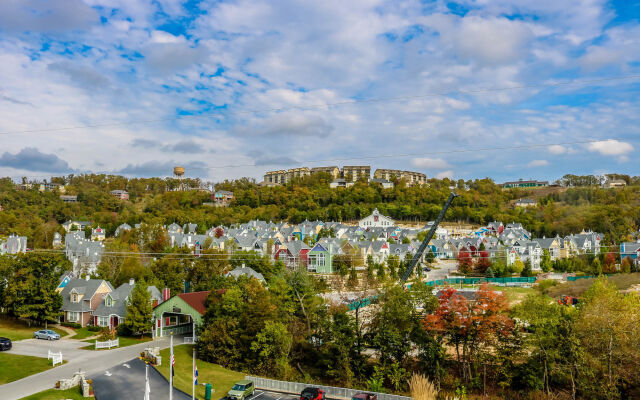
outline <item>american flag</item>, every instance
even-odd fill
[[[194,385],[197,386],[198,384],[198,372],[197,365],[195,366],[194,379]]]

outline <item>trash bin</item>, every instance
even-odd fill
[[[206,383],[205,388],[205,400],[211,400],[212,398],[212,386],[210,383]]]

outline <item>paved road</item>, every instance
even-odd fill
[[[64,358],[68,363],[8,384],[0,385],[0,400],[15,400],[53,387],[56,381],[65,378],[71,378],[73,374],[79,370],[85,371],[88,376],[120,364],[139,356],[143,349],[150,346],[164,348],[169,346],[169,338],[162,338],[151,342],[147,342],[117,349],[98,351],[68,349],[62,350]],[[34,343],[28,343],[23,347],[20,340],[13,345],[26,352],[26,348],[31,345],[43,352],[37,355],[46,358],[49,341],[41,341]],[[73,343],[73,341],[52,341],[50,346],[64,346],[68,343]],[[88,344],[80,342],[80,347]]]
[[[139,400],[144,398],[145,380],[145,363],[137,358],[131,360],[95,374],[88,375],[88,378],[93,379],[93,384],[96,400],[108,400],[112,399],[125,400]],[[149,367],[149,377],[151,394],[151,398],[155,400],[164,400],[169,399],[169,384],[155,368]],[[173,399],[178,400],[188,400],[192,397],[174,389]]]

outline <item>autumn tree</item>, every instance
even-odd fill
[[[479,252],[479,255],[477,259],[475,264],[475,268],[476,272],[484,274],[491,266],[492,265],[490,257],[488,252],[483,250]]]
[[[478,359],[479,352],[488,351],[495,344],[499,337],[506,337],[512,333],[513,322],[507,315],[508,310],[506,297],[496,292],[486,285],[482,285],[480,289],[475,293],[475,301],[469,301],[452,288],[445,289],[441,293],[437,310],[424,318],[424,328],[433,334],[442,338],[454,348],[459,372],[462,379],[469,382],[474,376],[475,364]]]
[[[612,273],[616,271],[616,267],[615,266],[617,259],[616,255],[612,252],[608,252],[607,254],[606,252],[604,259],[603,272],[608,273]]]
[[[458,269],[461,273],[465,274],[469,274],[472,271],[473,267],[473,260],[469,252],[465,251],[460,251],[458,255]]]

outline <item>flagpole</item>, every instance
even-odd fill
[[[173,400],[173,363],[174,359],[173,348],[173,332],[171,332],[170,339],[170,363],[169,361],[170,367],[170,375],[169,373],[170,379],[170,385],[169,400]]]
[[[192,358],[193,362],[192,371],[192,400],[195,400],[195,386],[196,380],[195,373],[196,365],[195,360],[196,350],[194,345],[193,349],[193,353]]]

